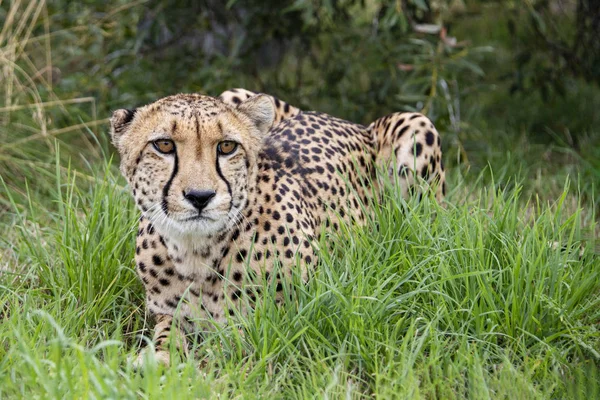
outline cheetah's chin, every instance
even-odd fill
[[[196,238],[217,234],[227,229],[227,222],[226,218],[216,218],[203,216],[188,217],[180,220],[169,218],[170,219],[148,217],[163,236],[171,238],[178,238],[182,240],[193,237]]]

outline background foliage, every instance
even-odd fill
[[[4,31],[1,41],[4,57],[5,106],[49,100],[64,102],[38,109],[37,114],[19,115],[3,112],[0,118],[26,118],[25,124],[45,135],[47,129],[93,121],[103,124],[113,108],[137,106],[174,92],[201,92],[215,95],[234,86],[271,93],[306,109],[315,109],[365,124],[384,114],[399,110],[421,110],[431,117],[446,137],[448,161],[482,168],[501,150],[495,140],[516,143],[523,135],[530,145],[562,146],[574,157],[592,151],[589,135],[598,123],[599,96],[595,69],[600,63],[593,29],[597,29],[598,13],[593,2],[571,0],[510,2],[447,0],[359,1],[306,0],[288,1],[144,1],[78,2],[41,0],[26,3],[18,1],[0,8]],[[69,144],[73,138],[61,132],[55,135]],[[99,136],[103,151],[109,151],[104,134]],[[67,99],[77,106],[63,104]],[[553,160],[565,156],[552,154]]]

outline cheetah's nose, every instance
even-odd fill
[[[200,213],[217,193],[213,190],[190,190],[183,193],[185,199],[189,201]]]

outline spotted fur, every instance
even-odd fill
[[[216,98],[198,95],[174,95],[136,110],[117,110],[111,120],[111,136],[121,156],[121,170],[131,186],[134,198],[142,213],[136,243],[136,269],[146,289],[147,308],[156,320],[154,340],[158,359],[168,364],[168,342],[172,340],[185,351],[187,347],[184,333],[207,329],[213,322],[224,323],[237,307],[240,311],[259,296],[263,280],[274,285],[278,301],[282,300],[282,283],[296,268],[305,280],[310,269],[319,264],[314,239],[327,230],[337,230],[341,223],[363,223],[366,218],[364,204],[372,203],[373,185],[378,185],[377,171],[382,169],[398,177],[406,196],[416,188],[419,177],[433,185],[439,200],[445,193],[440,138],[434,126],[425,116],[415,113],[395,113],[379,119],[367,127],[315,112],[304,112],[270,96],[234,89]],[[207,205],[199,210],[185,197],[190,190],[215,191]],[[161,154],[152,144],[157,139],[173,140],[175,147],[173,154]],[[231,155],[221,156],[216,147],[225,140],[238,142],[238,148]],[[279,273],[274,271],[275,264],[280,265]]]
[[[275,116],[273,124],[275,126],[285,119],[293,118],[301,112],[301,110],[287,103],[269,95],[266,95],[273,103],[275,111]],[[221,94],[218,98],[224,102],[234,107],[236,107],[244,101],[256,95],[256,93],[242,88],[235,88],[227,91]]]

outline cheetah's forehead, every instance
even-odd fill
[[[220,100],[212,97],[198,94],[178,94],[163,98],[147,106],[146,113],[167,113],[174,116],[182,118],[199,118],[202,120],[207,120],[232,109]]]

